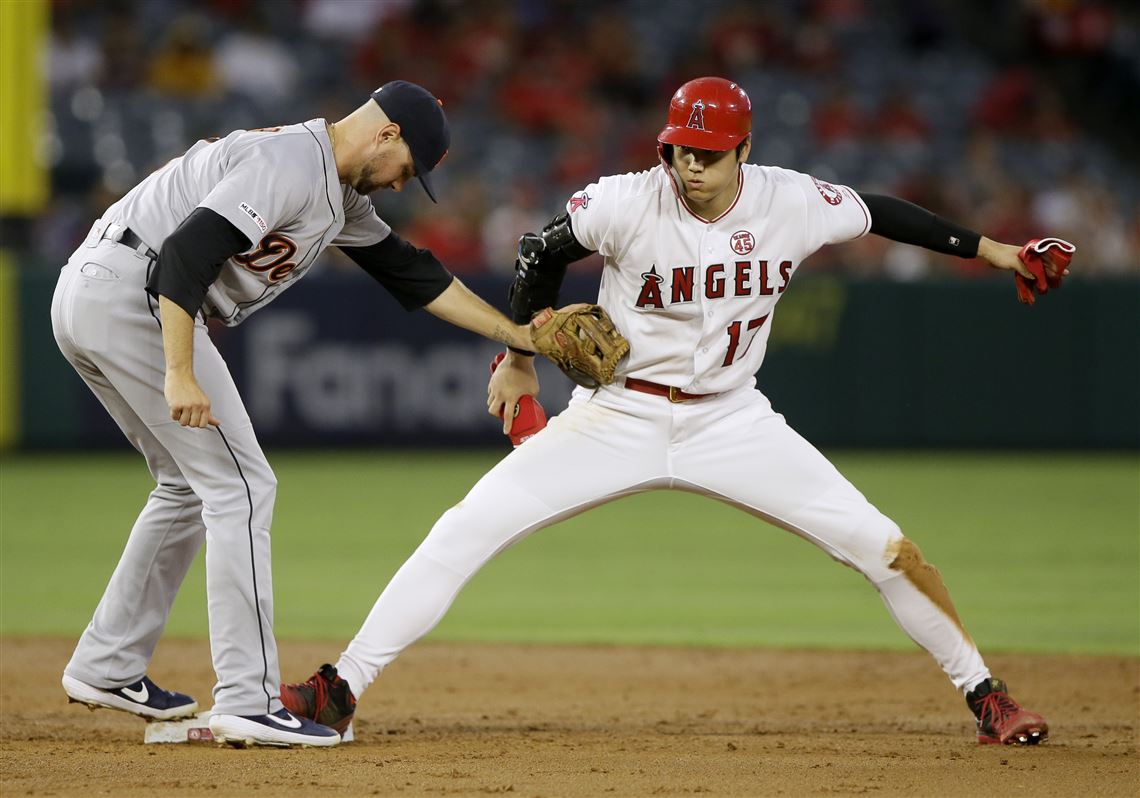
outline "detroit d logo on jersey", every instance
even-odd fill
[[[296,243],[283,234],[273,232],[263,238],[256,249],[244,254],[234,255],[232,260],[247,270],[256,274],[264,274],[270,284],[278,283],[297,268],[298,263],[290,259],[298,250]]]

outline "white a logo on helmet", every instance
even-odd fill
[[[693,104],[690,116],[686,125],[687,128],[694,128],[702,131],[706,129],[703,114],[704,108],[704,104],[702,100],[697,100]]]

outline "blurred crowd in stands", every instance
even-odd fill
[[[200,137],[318,117],[336,120],[364,101],[376,86],[396,77],[421,83],[443,100],[453,128],[452,151],[436,172],[441,202],[433,207],[414,183],[398,197],[383,191],[374,196],[379,211],[403,237],[432,249],[455,273],[510,272],[517,235],[544,225],[574,192],[599,175],[647,169],[656,165],[655,139],[673,89],[693,76],[727,76],[744,86],[753,100],[754,138],[751,162],[793,168],[860,189],[900,195],[997,239],[1018,243],[1044,233],[1077,242],[1082,275],[1140,274],[1140,37],[1136,12],[1092,0],[1009,0],[974,16],[948,0],[606,0],[53,0],[48,66],[51,115],[43,153],[52,169],[53,203],[36,224],[31,244],[38,261],[58,266],[107,204]],[[910,279],[986,273],[982,264],[927,253],[870,237],[816,254],[811,269]]]

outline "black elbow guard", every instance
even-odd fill
[[[534,313],[547,307],[555,307],[568,264],[589,254],[590,250],[582,246],[574,237],[567,213],[562,213],[554,218],[543,230],[541,234],[526,233],[519,240],[518,253],[515,264],[515,278],[510,287],[508,297],[513,321],[517,324],[529,323]]]
[[[566,272],[567,263],[556,264],[548,257],[545,243],[542,237],[533,233],[527,233],[519,239],[518,255],[515,262],[515,277],[510,287],[508,297],[513,321],[517,324],[529,323],[534,313],[547,307],[554,307],[557,303],[558,294]]]

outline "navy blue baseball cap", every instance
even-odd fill
[[[402,137],[408,144],[417,176],[432,202],[437,202],[429,174],[447,154],[450,144],[450,133],[449,126],[440,101],[424,88],[416,84],[398,80],[389,82],[372,93],[371,97],[380,107],[391,121],[399,125]]]

